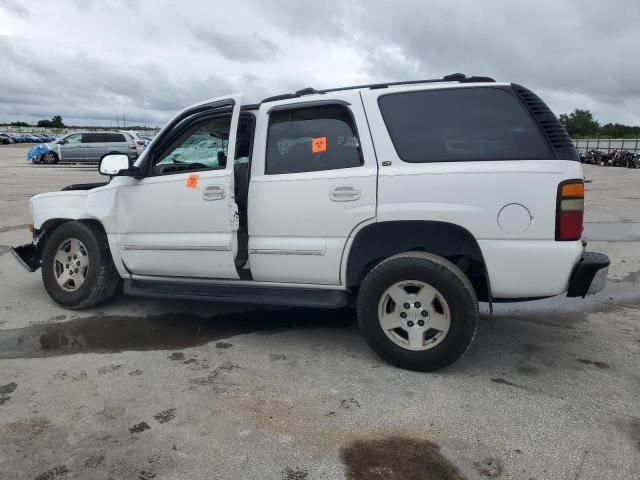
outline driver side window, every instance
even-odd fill
[[[224,169],[226,165],[228,149],[228,141],[231,118],[225,117],[206,120],[190,127],[183,133],[154,161],[153,168],[154,175],[162,175],[192,171],[213,170]]]
[[[73,134],[65,138],[67,144],[78,144],[82,143],[82,135],[78,133],[79,134]]]

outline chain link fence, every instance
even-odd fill
[[[624,151],[622,150],[638,153],[640,152],[640,139],[623,139],[601,138],[593,138],[589,139],[572,139],[578,151],[583,154],[593,150],[608,152],[612,150]]]

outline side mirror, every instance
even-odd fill
[[[103,175],[112,176],[119,175],[128,171],[130,167],[130,160],[127,154],[111,154],[105,156],[100,160],[99,167],[99,173]]]
[[[68,142],[64,139],[57,141],[57,144],[65,144]]]

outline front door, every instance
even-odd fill
[[[152,276],[215,278],[239,278],[234,263],[237,252],[238,219],[233,186],[233,162],[235,147],[235,141],[240,105],[240,95],[216,100],[180,114],[170,124],[171,128],[161,133],[138,164],[147,174],[141,180],[129,182],[118,190],[116,211],[118,230],[118,241],[122,259],[128,270],[134,274]]]
[[[78,133],[67,136],[64,140],[64,143],[58,143],[58,156],[60,161],[71,162],[84,160],[84,145],[82,142],[82,134]]]

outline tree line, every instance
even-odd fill
[[[38,121],[36,127],[56,128],[64,128],[66,127],[61,116],[57,115],[49,119],[43,119]],[[14,122],[10,122],[10,126],[17,127],[28,127],[32,126],[29,123],[21,121]]]
[[[559,119],[566,129],[569,135],[573,138],[595,138],[599,137],[612,138],[640,138],[640,126],[632,126],[616,123],[609,123],[602,125],[594,118],[592,113],[588,110],[575,109],[571,114],[560,114]]]

